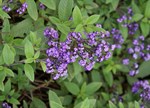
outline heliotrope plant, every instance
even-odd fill
[[[149,12],[150,0],[146,0],[142,1],[138,0],[135,1],[109,0],[33,0],[0,0],[0,19],[1,17],[0,23],[4,23],[1,27],[0,48],[0,103],[2,108],[15,108],[20,107],[29,108],[57,108],[108,108],[147,108],[150,100],[149,70],[150,60],[149,20],[150,16]],[[131,8],[125,9],[128,7],[133,7]],[[120,13],[122,16],[118,17]]]

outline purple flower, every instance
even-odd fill
[[[135,52],[133,55],[134,60],[135,59],[139,58],[138,57],[138,56]]]
[[[44,4],[40,3],[39,6],[40,8],[44,10],[46,8]]]
[[[90,69],[91,71],[93,67],[95,63],[96,62],[91,62],[89,63],[85,66],[86,70],[90,71]]]
[[[129,47],[128,52],[130,54],[134,53],[134,51],[131,47],[130,49]]]
[[[52,28],[49,28],[49,27],[45,29],[44,32],[45,37],[49,38],[49,39],[53,38],[57,39],[58,37],[58,32]]]
[[[84,67],[86,64],[86,60],[81,60],[83,59],[79,60],[79,64]]]
[[[6,12],[12,11],[11,10],[11,8],[5,5],[1,8]]]
[[[27,7],[28,6],[26,2],[24,3],[23,3],[21,7],[18,9],[17,8],[17,13],[22,14],[26,11]]]
[[[123,59],[122,63],[125,65],[128,65],[129,63],[129,59],[125,58],[127,59]]]
[[[149,82],[145,80],[145,81],[138,81],[134,83],[132,87],[132,91],[133,93],[138,93],[139,92],[140,93],[140,96],[143,101],[150,101],[150,85],[149,85]],[[139,91],[140,91],[140,92]]]
[[[11,106],[7,105],[9,104],[5,102],[2,103],[2,108],[11,108]]]

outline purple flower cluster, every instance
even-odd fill
[[[27,7],[27,3],[25,3],[27,2],[23,3],[21,7],[18,9],[17,8],[17,13],[22,14],[26,11]]]
[[[44,10],[46,8],[44,4],[40,3],[39,6],[40,8]]]
[[[138,29],[139,25],[135,22],[131,22],[130,20],[132,20],[133,13],[131,8],[128,8],[128,14],[126,15],[124,15],[117,19],[117,22],[122,23],[123,28],[124,27],[127,27],[128,29],[128,33],[131,35],[135,34],[135,33]],[[128,23],[129,22],[131,23]]]
[[[2,103],[2,108],[11,108],[11,106],[7,105],[9,104],[5,102]]]
[[[113,40],[116,46],[116,48],[121,48],[122,44],[123,44],[124,40],[122,36],[122,35],[118,29],[114,28],[111,30],[112,37],[113,35]]]
[[[139,36],[139,37],[133,40],[132,44],[133,45],[126,50],[128,50],[128,54],[132,56],[131,57],[134,59],[131,61],[136,61],[130,65],[132,65],[132,68],[129,73],[130,76],[134,76],[134,75],[138,74],[139,70],[139,68],[138,70],[139,66],[137,62],[136,62],[138,59],[146,61],[150,60],[150,45],[146,45],[144,41],[145,40],[144,36]],[[129,65],[130,62],[128,58],[124,58],[126,59],[122,59],[124,60],[122,61],[124,65]]]
[[[133,84],[132,88],[132,92],[135,93],[140,92],[140,97],[141,97],[143,101],[150,101],[150,86],[149,82],[145,80],[146,81],[138,81]]]
[[[114,50],[116,45],[113,45],[106,41],[105,39],[106,37],[106,39],[110,37],[110,33],[108,32],[104,33],[100,32],[96,32],[86,33],[86,39],[82,38],[82,36],[80,33],[72,32],[68,34],[67,39],[63,42],[59,42],[58,38],[59,36],[57,31],[52,28],[47,28],[44,30],[44,34],[47,39],[48,37],[48,43],[49,47],[46,52],[46,53],[48,57],[46,61],[47,69],[47,73],[51,73],[53,75],[53,79],[55,80],[61,77],[67,76],[67,70],[68,64],[75,62],[77,60],[78,60],[79,64],[87,70],[90,71],[93,67],[96,62],[101,62],[110,58],[112,54],[112,52],[110,51]]]
[[[11,10],[11,8],[5,5],[1,8],[6,12],[12,11]]]

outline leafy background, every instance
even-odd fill
[[[20,108],[21,106],[24,108],[91,108],[139,108],[142,102],[139,97],[131,92],[131,87],[134,82],[143,79],[149,80],[150,70],[150,61],[142,62],[140,64],[140,71],[138,75],[134,77],[130,77],[128,74],[128,68],[122,65],[122,58],[129,53],[124,52],[126,45],[132,43],[131,38],[143,35],[146,39],[147,43],[150,43],[149,30],[150,32],[150,0],[19,0],[13,0],[13,3],[9,4],[7,0],[0,0],[0,6],[8,4],[12,9],[10,12],[6,12],[0,9],[0,23],[1,25],[0,36],[0,99],[1,103],[6,102],[14,108]],[[48,26],[52,27],[59,31],[60,37],[60,41],[64,41],[68,33],[73,31],[78,32],[86,31],[86,32],[111,30],[113,28],[118,28],[121,32],[126,42],[122,46],[122,48],[115,51],[113,57],[106,61],[101,63],[97,63],[91,71],[86,71],[76,62],[68,66],[68,77],[57,81],[53,80],[50,74],[45,73],[46,69],[45,61],[46,57],[45,51],[48,47],[46,43],[47,41],[43,34],[43,30]],[[136,34],[132,36],[128,35],[128,31],[123,29],[116,20],[127,11],[130,6],[133,10],[134,14],[132,20],[136,22],[140,25],[139,29]],[[21,15],[17,14],[16,11],[25,1],[28,4],[27,11]],[[43,3],[46,7],[44,10],[39,8],[39,3]],[[103,28],[99,29],[95,28],[94,24],[101,24]],[[148,107],[150,103],[144,101],[144,105]]]

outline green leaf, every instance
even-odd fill
[[[51,107],[49,108],[65,108],[63,106],[55,102],[56,101],[51,101],[50,105]]]
[[[24,67],[25,74],[33,83],[34,79],[34,71],[31,65],[27,64],[25,64]]]
[[[6,67],[5,66],[4,71],[6,74],[7,75],[14,77],[14,72],[10,69]]]
[[[95,82],[100,82],[100,73],[98,71],[94,70],[92,70],[91,75],[92,81]]]
[[[3,8],[0,8],[0,17],[4,20],[6,18],[11,18],[6,12],[1,9]]]
[[[50,107],[53,108],[64,108],[62,105],[61,101],[60,100],[56,93],[50,90],[49,90],[48,94]]]
[[[86,88],[86,94],[91,95],[95,93],[102,85],[102,83],[100,82],[91,82],[93,83],[88,84]]]
[[[73,11],[73,21],[75,25],[75,26],[82,23],[82,15],[80,9],[76,6]]]
[[[145,37],[148,36],[148,35],[150,31],[150,25],[149,24],[145,22],[142,22],[141,21],[140,26],[142,33]]]
[[[53,16],[52,16],[48,18],[50,19],[50,21],[54,24],[56,25],[61,23],[61,21],[57,18]]]
[[[62,105],[66,105],[64,106],[69,105],[72,103],[73,97],[70,95],[65,95],[64,97],[60,97],[62,104]]]
[[[145,16],[149,18],[150,18],[150,0],[148,0],[146,4],[145,12]]]
[[[39,99],[34,97],[32,102],[34,107],[37,108],[47,108],[45,104],[42,100]]]
[[[141,13],[140,9],[139,8],[135,2],[136,1],[132,0],[132,5],[133,13]]]
[[[10,24],[8,19],[4,19],[2,33],[2,37],[4,41],[6,41],[10,34]]]
[[[56,9],[56,5],[55,0],[39,0],[39,1],[50,9],[55,10]]]
[[[52,101],[58,103],[59,105],[63,105],[62,104],[59,98],[56,93],[50,90],[49,90],[48,94],[49,100],[49,105]]]
[[[113,82],[113,76],[111,72],[105,72],[104,70],[103,74],[106,81],[110,87],[112,86]]]
[[[78,25],[77,25],[76,29],[73,31],[78,32],[83,32],[84,31],[83,26],[84,25],[80,24]]]
[[[111,0],[106,0],[106,4],[111,3],[113,1]]]
[[[4,62],[8,65],[9,65],[13,63],[15,58],[15,54],[14,53],[8,44],[5,44],[3,49],[3,53],[2,51]]]
[[[23,108],[28,108],[28,105],[26,101],[24,99],[23,101]]]
[[[66,82],[64,83],[68,91],[74,95],[78,95],[80,91],[80,90],[77,84],[70,82]]]
[[[15,37],[19,37],[17,36],[22,37],[23,37],[25,32],[27,35],[34,27],[33,28],[32,19],[30,18],[28,18],[20,22],[16,25],[13,26],[11,30],[11,35]]]
[[[9,93],[11,89],[11,81],[9,80],[5,83],[4,92],[5,95],[9,94]]]
[[[119,108],[124,108],[124,106],[122,102],[119,102]]]
[[[90,103],[90,107],[88,108],[95,108],[96,100],[97,99],[89,99]]]
[[[40,51],[37,51],[34,56],[34,60],[35,59],[39,58],[40,54]]]
[[[81,107],[79,108],[90,108],[90,103],[88,98],[86,98],[82,103]]]
[[[120,30],[123,37],[125,41],[126,40],[128,36],[128,29],[129,28],[125,27],[120,26]]]
[[[70,28],[64,24],[57,24],[58,31],[59,29],[63,34],[68,35],[69,31],[70,33]],[[66,35],[66,37],[67,37],[67,36]]]
[[[32,19],[34,19],[36,21],[38,19],[38,15],[37,8],[36,4],[34,0],[26,0],[26,2],[28,6],[27,5],[27,10]]]
[[[117,108],[110,100],[109,102],[109,108]]]
[[[43,71],[45,72],[46,70],[46,66],[45,62],[41,61],[40,63]]]
[[[85,24],[89,25],[87,24],[93,24],[97,22],[100,16],[101,15],[93,15],[89,17],[88,17],[85,22]]]
[[[29,58],[25,60],[25,63],[32,63],[34,60],[34,58]]]
[[[116,10],[117,7],[119,3],[119,0],[113,0],[111,3],[114,10]]]
[[[21,103],[16,99],[12,97],[11,97],[9,101],[11,104],[17,104],[17,105]]]
[[[150,70],[149,72],[150,68],[150,60],[148,61],[146,61],[141,64],[139,68],[139,72],[136,76],[140,78],[143,78],[150,75]]]
[[[140,108],[140,104],[136,101],[133,103],[135,104],[135,108]]]
[[[70,18],[73,6],[74,1],[72,0],[60,0],[60,2],[58,6],[58,11],[59,19],[60,19],[64,21],[66,21]]]
[[[3,82],[5,79],[6,75],[4,71],[2,71],[4,70],[0,71],[0,77],[1,75],[0,82],[0,90],[3,91],[4,91],[4,86]]]
[[[32,44],[28,39],[25,44],[25,52],[26,58],[32,58],[34,55],[34,49]]]
[[[138,13],[136,14],[134,14],[132,18],[133,19],[131,20],[136,22],[142,19],[143,17],[143,15]]]
[[[76,75],[80,73],[81,71],[82,73],[82,68],[79,64],[77,60],[76,62],[73,63],[74,73],[74,75]]]

